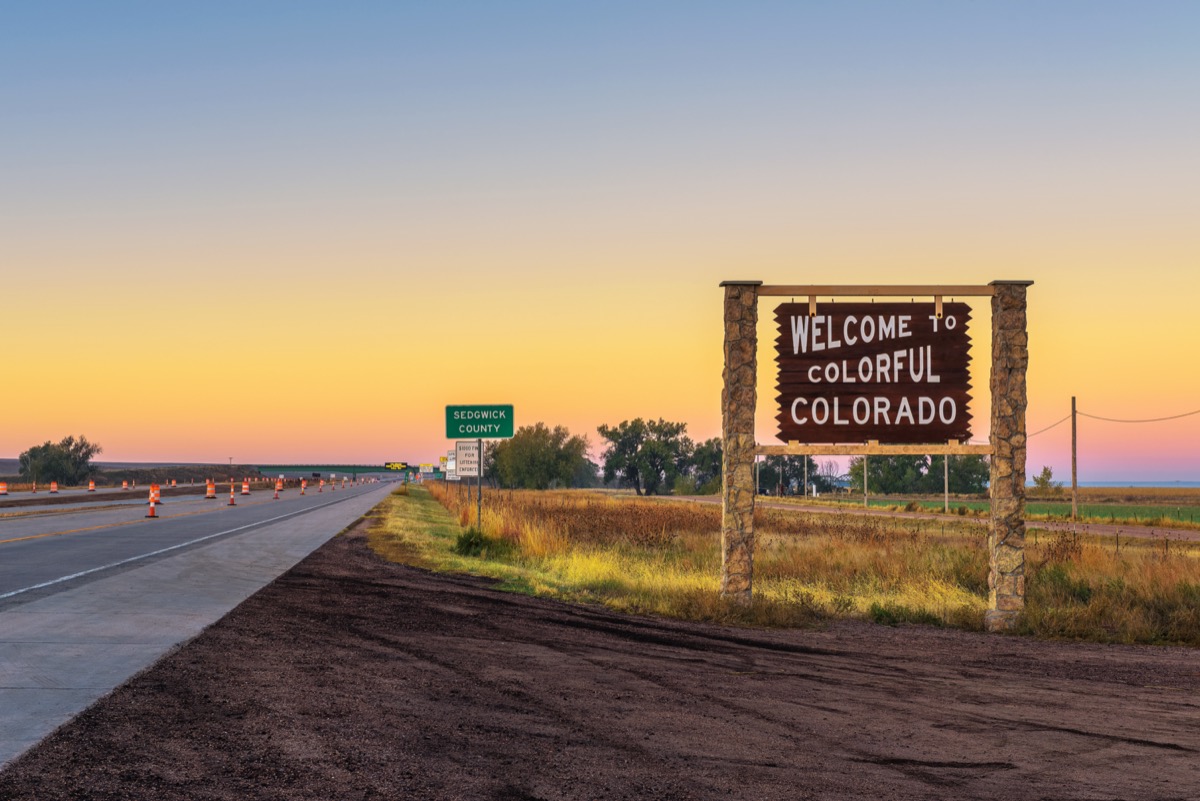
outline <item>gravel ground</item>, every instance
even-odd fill
[[[1197,799],[1200,791],[1200,652],[1184,649],[1050,643],[929,628],[843,623],[821,631],[759,631],[634,617],[494,591],[485,580],[442,576],[383,562],[369,551],[361,531],[339,536],[187,645],[121,687],[0,773],[0,799],[789,799]]]

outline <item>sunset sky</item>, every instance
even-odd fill
[[[7,3],[0,26],[0,325],[3,331],[1,457],[74,433],[103,444],[103,461],[425,462],[445,452],[445,404],[514,403],[517,423],[563,424],[599,444],[596,426],[638,416],[685,421],[696,440],[720,434],[722,279],[755,279],[773,283],[986,283],[995,279],[1030,279],[1030,433],[1067,416],[1073,394],[1084,412],[1114,418],[1157,418],[1200,408],[1200,4],[1189,2],[527,2]],[[1081,480],[1200,480],[1200,416],[1142,426],[1080,419]],[[774,443],[771,300],[761,302],[759,440]],[[974,300],[976,439],[987,441],[988,304]],[[1029,472],[1048,464],[1069,481],[1069,424],[1030,440]]]

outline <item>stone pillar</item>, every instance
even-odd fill
[[[1028,343],[1026,324],[1026,289],[1032,281],[993,281],[995,292],[992,299],[991,442],[990,488],[991,512],[989,528],[989,607],[985,619],[988,631],[1003,631],[1011,628],[1024,607],[1025,585],[1024,537],[1025,533],[1026,429]]]
[[[723,465],[722,568],[721,594],[747,604],[752,600],[755,488],[754,469],[756,443],[755,434],[757,323],[757,290],[761,281],[727,281],[720,284],[724,289],[724,361],[722,401]]]

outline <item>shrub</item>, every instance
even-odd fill
[[[1030,590],[1041,599],[1056,601],[1060,604],[1065,602],[1085,605],[1089,603],[1093,594],[1093,590],[1089,582],[1083,579],[1074,579],[1063,564],[1051,563],[1045,565],[1032,576]]]
[[[891,626],[896,626],[902,623],[910,623],[939,626],[943,624],[942,619],[937,615],[925,609],[914,609],[904,605],[891,603],[883,604],[877,602],[872,604],[868,612],[870,619],[879,624]]]
[[[513,544],[505,540],[488,537],[475,527],[471,527],[459,534],[453,547],[453,551],[459,555],[484,558],[502,558],[512,553],[514,549]]]
[[[697,486],[695,481],[691,476],[685,475],[678,475],[675,480],[672,487],[672,494],[678,496],[686,496],[695,494],[697,490]]]

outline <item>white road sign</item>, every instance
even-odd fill
[[[480,475],[479,443],[475,441],[456,442],[456,471],[458,476],[465,477],[476,477]]]

